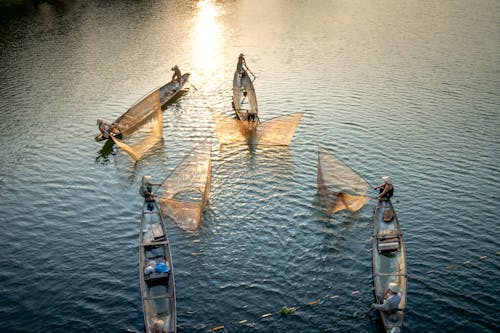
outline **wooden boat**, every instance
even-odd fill
[[[395,283],[399,286],[401,294],[401,300],[399,304],[399,309],[392,317],[385,311],[377,310],[383,326],[386,333],[396,333],[401,331],[403,323],[406,305],[407,293],[407,274],[405,246],[399,223],[391,202],[388,200],[378,202],[373,215],[372,254],[372,267],[375,303],[380,304],[383,302],[383,295],[388,289],[390,283]]]
[[[155,200],[149,201],[146,199],[143,206],[141,220],[139,244],[139,264],[140,286],[145,328],[145,333],[151,333],[176,332],[176,300],[174,276],[170,247],[165,225],[157,204]]]
[[[113,136],[124,135],[132,132],[148,120],[153,112],[158,103],[162,108],[167,104],[175,100],[188,80],[191,73],[184,73],[179,81],[171,81],[160,87],[155,89],[141,98],[129,108],[126,112],[113,122],[117,127],[118,130],[114,131]],[[95,141],[102,141],[106,139],[100,132],[95,138]]]
[[[235,71],[233,82],[233,108],[237,118],[245,123],[250,128],[255,128],[259,122],[257,100],[253,83],[247,71],[244,70],[241,74],[237,71]]]

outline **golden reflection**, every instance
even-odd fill
[[[219,66],[218,61],[218,50],[221,39],[221,30],[217,18],[221,15],[220,10],[212,0],[202,0],[197,5],[197,12],[193,20],[194,22],[193,29],[191,33],[192,59],[197,59],[197,71],[206,73],[204,75],[210,75],[214,73]]]

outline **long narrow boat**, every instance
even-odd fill
[[[121,133],[123,135],[127,135],[135,131],[140,126],[150,119],[159,103],[162,108],[168,103],[172,101],[177,97],[188,80],[191,73],[184,73],[179,81],[171,81],[160,87],[153,90],[141,98],[135,103],[123,114],[113,122],[118,129],[115,134]],[[95,138],[95,141],[102,141],[106,139],[100,132]]]
[[[377,304],[382,303],[384,294],[389,288],[389,284],[394,284],[398,285],[401,293],[401,299],[397,312],[391,316],[385,311],[377,310],[386,333],[394,333],[401,332],[404,318],[407,296],[407,274],[405,246],[403,237],[397,217],[391,202],[388,200],[378,202],[373,215],[372,254],[372,268],[375,300]]]
[[[153,198],[150,202],[146,199],[143,206],[140,230],[139,247],[139,264],[140,286],[145,328],[145,333],[151,333],[176,332],[176,300],[174,276],[170,247],[165,225],[157,204]]]
[[[233,108],[238,119],[246,123],[247,127],[254,128],[257,124],[259,119],[258,116],[258,110],[256,94],[252,81],[247,71],[244,70],[241,74],[237,71],[235,71],[233,82]]]

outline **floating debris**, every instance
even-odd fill
[[[481,255],[480,260],[484,260],[488,258],[487,256],[482,256]]]
[[[248,320],[242,320],[237,323],[242,324],[248,323]]]
[[[225,326],[221,325],[222,326],[218,326],[211,329],[210,332],[213,332],[221,330],[225,328]]]
[[[466,265],[464,264],[468,264],[472,261],[468,260],[466,261],[464,261],[463,264]]]
[[[295,313],[296,309],[297,308],[293,307],[289,308],[285,306],[281,308],[279,312],[281,316],[286,316]]]
[[[311,301],[306,304],[310,305],[315,305],[319,303],[319,301],[317,300],[313,301]]]
[[[335,295],[328,297],[331,299],[335,299],[339,297],[339,295]]]
[[[360,293],[360,291],[358,290],[351,292],[351,295],[355,295]]]
[[[453,265],[448,265],[450,266],[446,266],[447,271],[448,270],[450,270],[454,269],[454,266]]]
[[[263,315],[262,314],[261,318],[266,318],[272,316],[272,313],[267,313]]]

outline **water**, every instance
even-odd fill
[[[0,6],[0,102],[1,183],[0,326],[4,332],[119,332],[143,330],[138,273],[138,235],[141,201],[137,191],[141,176],[149,174],[161,181],[199,141],[216,129],[209,114],[213,110],[230,114],[231,84],[238,53],[245,53],[248,66],[257,77],[255,84],[262,120],[294,112],[305,113],[289,148],[214,145],[214,171],[210,200],[199,232],[185,233],[173,224],[168,225],[176,274],[178,321],[182,332],[206,332],[222,324],[227,332],[378,332],[377,321],[360,318],[374,298],[371,291],[371,202],[357,213],[339,213],[329,220],[322,212],[316,193],[317,145],[323,145],[375,185],[387,173],[395,179],[396,197],[394,202],[406,241],[409,271],[408,310],[405,318],[406,332],[493,332],[498,330],[499,267],[500,127],[499,35],[500,7],[497,1],[293,1],[161,1],[81,1],[34,4],[29,10]],[[192,88],[164,112],[164,142],[135,165],[126,154],[99,156],[102,145],[93,141],[97,117],[112,121],[147,92],[169,80],[173,64],[191,73]],[[299,307],[293,316],[279,317],[280,307]]]

